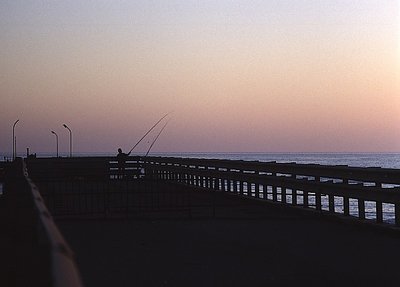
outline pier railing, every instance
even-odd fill
[[[6,173],[3,199],[5,204],[3,206],[6,216],[1,220],[7,220],[10,230],[15,231],[13,235],[15,242],[16,258],[12,258],[17,261],[16,271],[15,286],[36,286],[67,287],[78,287],[83,286],[80,277],[75,261],[73,253],[64,239],[54,222],[50,213],[45,205],[44,201],[39,191],[36,186],[29,177],[24,163],[21,158],[17,158],[13,163],[7,166]]]
[[[191,197],[191,191],[171,181],[146,177],[144,173],[143,163],[140,157],[128,157],[122,171],[118,165],[115,157],[81,157],[79,158],[41,158],[31,159],[27,161],[30,176],[37,185],[52,215],[58,218],[100,218],[119,217],[178,216],[190,217]]]
[[[315,164],[306,164],[225,160],[153,157],[142,158],[146,169],[146,176],[176,181],[187,185],[216,190],[240,196],[253,198],[259,200],[267,200],[287,205],[312,209],[317,211],[356,217],[363,220],[368,218],[378,223],[391,223],[400,226],[400,170],[381,168],[368,168],[341,166],[327,166]]]
[[[115,157],[97,157],[95,158],[47,159],[36,159],[29,163],[31,175],[34,181],[47,178],[60,179],[66,178],[84,181],[92,180],[117,181],[122,179],[127,180],[144,180],[148,182],[166,182],[203,190],[224,192],[236,197],[250,198],[259,201],[270,201],[278,204],[311,210],[321,213],[340,215],[378,223],[388,223],[392,225],[400,226],[400,170],[374,167],[369,168],[342,166],[328,166],[324,165],[268,162],[229,160],[164,157],[129,157],[122,173],[118,168],[118,164]],[[190,204],[190,199],[184,204]]]

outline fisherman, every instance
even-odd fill
[[[122,179],[124,177],[125,171],[125,164],[126,158],[130,155],[131,151],[127,154],[122,152],[122,149],[120,148],[118,148],[117,160],[118,162],[118,178]]]

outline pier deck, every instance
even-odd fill
[[[116,168],[116,161],[112,158],[33,159],[25,163],[20,159],[7,169],[6,184],[1,210],[6,236],[0,236],[1,286],[9,278],[15,283],[4,286],[62,286],[81,287],[81,276],[86,287],[95,286],[285,286],[399,286],[397,263],[400,253],[400,170],[386,169],[232,161],[147,157],[130,159],[124,172]]]
[[[354,224],[347,224],[298,211],[263,202],[263,208],[258,209],[254,207],[235,209],[230,214],[206,219],[155,219],[139,220],[135,219],[119,220],[64,220],[57,223],[75,253],[85,286],[293,286],[398,286],[400,280],[396,263],[400,257],[400,236]]]

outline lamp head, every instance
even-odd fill
[[[51,131],[52,134],[57,134],[53,131]]]
[[[65,128],[68,128],[66,124],[63,124],[64,129]]]

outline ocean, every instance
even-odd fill
[[[271,161],[282,162],[280,163],[294,162],[303,164],[310,163],[325,165],[345,165],[357,167],[371,167],[394,168],[400,169],[400,153],[154,153],[153,156],[172,156],[183,157],[206,158],[239,160],[258,161],[262,161],[266,162]]]
[[[188,157],[196,158],[244,160],[253,161],[262,161],[266,162],[271,161],[282,162],[312,163],[326,165],[345,165],[357,167],[371,167],[394,168],[400,169],[400,153],[271,153],[249,152],[232,152],[228,153],[216,152],[202,152],[192,153],[186,152],[182,153],[176,152],[171,153],[159,152],[154,152],[149,155],[152,156]],[[73,156],[115,156],[117,152],[102,152],[80,153],[76,152]],[[50,157],[54,156],[54,153],[38,153],[37,157]],[[0,161],[6,158],[10,158],[10,154],[0,154]],[[69,153],[60,153],[60,156],[64,157],[68,157]],[[144,153],[132,153],[132,155],[144,156]]]

